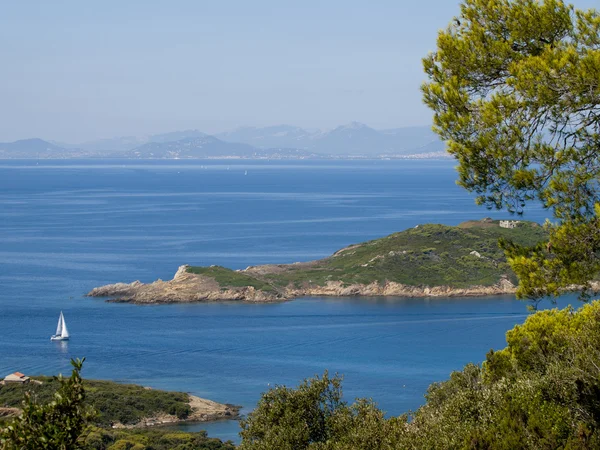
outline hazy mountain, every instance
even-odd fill
[[[361,123],[353,122],[347,125],[341,126],[313,138],[313,144],[309,148],[318,152],[339,155],[358,155],[373,156],[390,153],[405,154],[414,154],[444,150],[444,143],[431,131],[430,127],[412,127],[384,130],[376,130]]]
[[[208,136],[206,134],[197,130],[186,130],[182,131],[178,131],[141,137],[133,136],[127,136],[94,140],[85,142],[78,144],[60,144],[67,148],[73,148],[75,147],[94,152],[102,152],[119,153],[126,152],[141,146],[149,142],[160,142],[158,143],[172,142],[187,138],[200,137]]]
[[[183,131],[177,131],[160,134],[153,135],[147,138],[147,142],[156,142],[163,143],[179,141],[184,139],[193,138],[200,138],[207,137],[208,135],[198,130],[185,130]]]
[[[8,143],[0,143],[0,158],[64,158],[71,157],[74,153],[78,153],[76,149],[68,149],[38,138],[31,139],[26,139]]]
[[[338,127],[328,132],[323,133],[313,138],[312,143],[309,148],[319,152],[336,155],[376,155],[390,150],[386,141],[386,136],[376,130],[358,122],[352,122],[352,123]]]
[[[248,144],[224,142],[212,136],[205,135],[204,137],[187,138],[172,142],[150,142],[131,150],[127,156],[138,158],[214,158],[225,157],[248,158],[304,158],[318,156],[307,151],[296,149],[277,148],[269,149],[259,149]]]
[[[287,125],[282,125],[262,128],[246,127],[218,134],[217,137],[228,142],[240,142],[262,148],[266,148],[275,146],[280,147],[299,148],[319,153],[339,156],[344,155],[354,155],[375,156],[385,153],[397,153],[410,154],[432,151],[424,148],[435,143],[443,150],[443,144],[428,126],[403,128],[384,130],[376,130],[364,124],[353,122],[328,131],[311,132],[301,128]]]
[[[230,143],[224,142],[212,136],[202,136],[200,137],[190,137],[170,142],[149,142],[138,147],[128,152],[128,156],[139,158],[200,158],[222,156],[248,156],[253,153],[254,148],[246,144]]]
[[[249,127],[244,127],[221,133],[215,134],[215,137],[228,142],[236,142],[245,143],[260,148],[288,147],[289,148],[307,148],[307,143],[314,134],[298,127],[287,125],[278,125],[263,128]]]
[[[414,153],[419,153],[442,152],[446,152],[446,143],[438,139],[433,141],[432,141],[425,145],[420,147],[416,148],[417,151]]]
[[[127,153],[126,157],[143,158],[218,158],[222,157],[251,158],[294,159],[316,158],[321,157],[312,152],[294,148],[276,148],[260,149],[247,144],[225,142],[212,136],[206,135],[202,137],[187,138],[172,142],[149,142]]]
[[[211,136],[197,130],[184,130],[142,137],[121,137],[91,141],[75,145],[49,142],[38,139],[30,139],[0,145],[0,157],[10,158],[124,157],[139,158],[206,158],[231,157],[254,158],[317,158],[331,156],[337,158],[350,157],[401,157],[405,155],[425,154],[430,156],[445,151],[444,144],[428,127],[412,127],[382,130],[377,130],[357,121],[326,131],[313,132],[289,125],[280,125],[260,128],[254,127],[245,127]]]
[[[133,136],[127,136],[123,137],[120,137],[101,139],[89,141],[74,145],[68,144],[62,144],[68,147],[77,147],[92,152],[112,153],[125,152],[141,145],[147,141],[147,139]]]
[[[439,139],[438,135],[433,132],[429,126],[422,126],[420,127],[409,127],[381,130],[381,133],[385,135],[389,142],[393,142],[397,151],[418,150],[430,145],[438,145],[438,149],[444,150],[444,143]]]

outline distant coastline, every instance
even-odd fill
[[[445,149],[445,144],[427,126],[377,130],[360,123],[354,122],[326,131],[311,131],[288,125],[278,125],[262,128],[246,127],[212,135],[196,130],[178,131],[141,137],[129,136],[95,140],[77,144],[57,142],[36,138],[0,143],[0,159],[71,159],[94,158],[163,159],[282,159],[286,160],[325,159],[415,159],[450,158]]]
[[[76,160],[105,160],[110,159],[128,161],[172,161],[181,160],[188,161],[219,160],[264,161],[270,160],[299,161],[309,160],[314,161],[322,160],[331,161],[344,161],[393,160],[450,160],[454,158],[446,152],[431,152],[433,153],[398,155],[381,155],[377,156],[343,155],[338,156],[332,155],[322,155],[306,157],[283,156],[279,155],[261,156],[251,156],[247,157],[235,156],[195,157],[143,157],[137,158],[133,157],[103,156],[76,156],[62,157],[58,156],[24,157],[9,157],[0,155],[0,161],[11,161],[18,160],[37,161],[44,160],[53,161]]]
[[[136,281],[132,283],[117,283],[95,288],[86,295],[92,297],[104,297],[114,302],[126,302],[140,304],[230,301],[261,302],[275,302],[310,296],[348,297],[352,296],[443,297],[513,294],[516,288],[516,279],[497,244],[499,237],[512,239],[526,245],[534,245],[546,237],[543,227],[533,222],[513,222],[484,219],[464,223],[456,227],[440,225],[423,225],[376,240],[347,247],[322,260],[290,264],[252,266],[236,271],[219,266],[197,267],[186,265],[180,266],[172,280],[166,281],[159,280],[147,284]]]

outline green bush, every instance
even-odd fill
[[[69,449],[78,448],[85,436],[84,434],[89,420],[92,415],[90,408],[85,405],[85,393],[80,373],[84,360],[71,360],[73,370],[70,378],[66,379],[59,377],[55,379],[56,389],[52,394],[52,401],[47,403],[40,403],[36,397],[30,392],[25,392],[24,399],[21,405],[23,411],[21,415],[7,423],[4,428],[0,428],[0,449],[5,450],[42,450]]]
[[[426,404],[410,415],[387,419],[371,401],[361,400],[350,406],[341,400],[341,378],[319,377],[307,380],[296,389],[277,387],[264,394],[257,407],[242,424],[242,450],[285,449],[333,450],[352,449],[444,449],[600,449],[600,301],[595,301],[576,311],[570,308],[537,312],[507,333],[507,347],[497,352],[491,351],[482,365],[468,364],[462,371],[454,372],[447,381],[431,385],[426,395]]]
[[[119,385],[115,383],[99,381],[83,381],[79,375],[83,361],[72,361],[74,368],[70,379],[44,377],[43,385],[32,384],[28,386],[12,385],[0,386],[3,400],[15,403],[18,394],[26,396],[21,405],[23,409],[22,416],[11,420],[0,429],[0,450],[68,450],[72,449],[97,450],[234,450],[234,445],[229,442],[224,443],[218,439],[208,438],[206,432],[188,433],[172,431],[167,429],[111,429],[89,425],[93,422],[104,424],[113,416],[126,420],[157,408],[170,411],[182,418],[190,413],[187,394],[150,390],[132,385]],[[101,414],[95,415],[91,405],[100,404],[105,408]]]
[[[83,450],[113,450],[117,449],[156,450],[234,450],[235,446],[230,442],[223,442],[218,439],[208,437],[205,431],[189,433],[169,430],[162,428],[130,429],[121,429],[117,430],[96,428],[85,441]]]

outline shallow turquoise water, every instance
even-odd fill
[[[485,216],[508,217],[476,207],[469,195],[454,184],[453,163],[441,161],[280,162],[183,161],[0,161],[0,350],[0,375],[17,370],[30,374],[68,372],[70,358],[86,356],[84,375],[188,392],[219,401],[244,405],[244,413],[251,410],[262,392],[275,384],[295,385],[303,378],[325,371],[344,373],[346,398],[372,397],[390,414],[399,414],[422,404],[426,386],[468,363],[480,361],[490,348],[503,347],[505,331],[526,318],[525,305],[509,296],[480,299],[405,299],[393,298],[303,299],[279,304],[255,305],[234,303],[156,306],[115,305],[82,296],[93,287],[115,281],[170,279],[180,264],[218,264],[237,269],[259,263],[283,263],[321,258],[346,245],[375,238],[425,222],[452,224]],[[236,439],[238,425],[235,421],[195,426],[224,439]],[[67,343],[49,342],[62,308],[73,338]],[[538,208],[529,213],[530,220],[543,220],[544,213]]]

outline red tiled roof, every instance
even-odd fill
[[[26,376],[25,375],[19,372],[14,372],[16,373],[12,374],[21,378]]]

